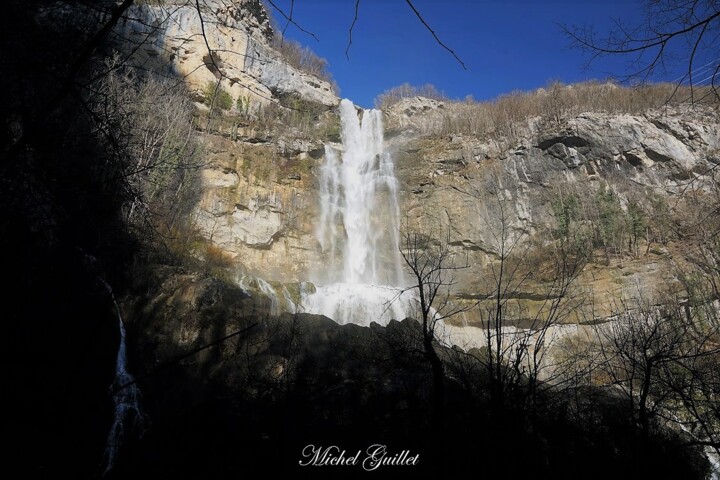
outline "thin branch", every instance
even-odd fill
[[[406,2],[421,22],[432,35],[438,44],[452,54],[452,55],[460,64],[464,70],[467,70],[466,66],[462,60],[458,56],[455,52],[442,42],[433,30],[424,19],[418,10],[416,9],[411,0],[406,0]]]
[[[356,0],[355,7],[355,11],[354,18],[351,25],[349,29],[349,35],[348,44],[345,53],[347,59],[349,60],[350,59],[349,55],[349,51],[352,44],[352,36],[353,30],[358,19],[358,15],[360,0]]]
[[[59,106],[62,101],[71,91],[82,69],[87,63],[95,52],[123,15],[133,4],[135,0],[124,0],[123,3],[113,8],[112,13],[110,18],[85,46],[85,47],[70,68],[66,79],[62,86],[58,89],[58,94],[49,102],[44,110],[40,112],[35,122],[29,123],[28,128],[7,151],[7,157],[12,160],[6,163],[5,168],[8,168],[16,159],[20,158],[20,154],[33,136],[37,134],[37,131],[42,124]]]
[[[318,37],[313,33],[305,29],[295,22],[292,17],[292,12],[289,16],[271,0],[266,1],[276,10],[291,24],[295,26],[299,30],[315,39],[317,41],[319,41]]]
[[[712,15],[688,27],[669,33],[658,33],[657,37],[649,39],[638,39],[628,38],[619,43],[618,48],[606,47],[600,47],[590,38],[583,38],[563,25],[563,31],[579,44],[596,52],[603,53],[617,53],[621,54],[641,52],[650,48],[665,45],[673,38],[688,33],[697,28],[705,25],[720,17],[720,10]],[[625,43],[629,44],[636,43],[643,43],[636,47],[624,47]]]
[[[282,31],[282,41],[284,41],[284,39],[287,29],[290,24],[294,11],[294,0],[291,0],[290,10],[289,15],[289,19],[287,20],[285,25]]]

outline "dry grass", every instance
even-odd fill
[[[203,257],[208,267],[212,269],[222,269],[234,267],[234,261],[231,255],[216,245],[210,244],[206,244],[204,247]]]
[[[326,81],[332,85],[333,90],[338,91],[337,87],[331,74],[328,69],[329,64],[325,58],[320,57],[307,47],[305,47],[296,41],[284,38],[280,35],[275,35],[271,42],[271,46],[280,53],[285,61],[293,67],[302,72],[309,74]]]
[[[447,101],[443,109],[439,109],[428,115],[427,121],[423,122],[421,133],[432,135],[465,134],[494,139],[516,139],[527,132],[531,125],[561,125],[565,120],[586,112],[596,112],[620,114],[641,114],[651,109],[687,103],[719,106],[718,99],[709,88],[698,88],[680,87],[667,83],[628,87],[624,87],[613,83],[593,81],[570,85],[557,82],[532,92],[513,92],[489,101],[479,102],[469,99],[462,101]],[[401,86],[384,93],[378,101],[384,108],[406,98],[419,94],[420,88]],[[426,86],[421,90],[434,91]]]
[[[388,108],[403,99],[419,96],[441,101],[446,101],[450,100],[444,93],[439,91],[433,84],[427,84],[420,86],[414,86],[408,83],[391,88],[376,97],[374,101],[375,108],[382,109]]]

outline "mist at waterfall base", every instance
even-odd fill
[[[361,116],[351,101],[345,99],[340,102],[339,111],[342,130],[342,146],[325,145],[325,161],[320,170],[320,218],[316,230],[316,236],[327,262],[325,271],[315,274],[322,279],[313,293],[304,294],[301,303],[305,312],[325,315],[341,324],[352,323],[368,326],[373,321],[384,324],[393,319],[402,320],[410,314],[414,303],[412,292],[402,290],[403,278],[399,248],[399,227],[398,182],[395,176],[392,157],[384,149],[382,114],[379,110],[360,110]]]

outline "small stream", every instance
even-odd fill
[[[141,393],[133,375],[127,371],[127,357],[126,332],[120,308],[115,298],[112,288],[106,282],[102,281],[116,308],[120,338],[116,360],[115,377],[109,389],[114,407],[114,419],[107,438],[105,452],[103,458],[103,477],[112,471],[121,448],[123,444],[131,434],[142,435],[146,421],[141,409]]]

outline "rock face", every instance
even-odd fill
[[[418,96],[417,97],[407,98],[401,100],[391,106],[386,113],[392,118],[392,123],[398,128],[406,129],[419,128],[426,126],[433,116],[427,114],[434,112],[445,110],[445,102]]]
[[[243,273],[261,277],[269,281],[292,283],[308,280],[308,272],[320,267],[319,246],[314,234],[314,223],[317,217],[317,196],[315,172],[323,145],[318,142],[284,142],[281,138],[265,144],[237,142],[218,136],[206,136],[206,168],[202,171],[203,193],[197,209],[196,224],[205,239],[229,254],[235,261]]]
[[[502,195],[511,201],[514,210],[513,223],[524,222],[531,226],[542,223],[548,216],[548,190],[558,185],[574,185],[592,195],[604,182],[622,195],[641,188],[676,191],[699,171],[712,165],[712,155],[720,144],[720,126],[712,112],[675,111],[671,113],[651,112],[644,116],[614,115],[587,113],[560,125],[534,132],[530,131],[516,143],[503,145],[468,136],[452,135],[438,138],[401,135],[389,141],[389,147],[395,156],[398,174],[404,186],[404,211],[418,211],[414,217],[448,218],[457,238],[452,240],[465,244],[465,248],[488,250],[489,240],[478,217],[484,209],[492,208],[488,188],[483,182],[493,175],[501,182]]]
[[[590,200],[602,192],[612,192],[624,212],[637,199],[676,193],[716,164],[720,138],[717,111],[677,106],[640,115],[586,113],[551,123],[535,117],[513,126],[512,134],[481,136],[456,133],[453,122],[460,105],[419,97],[402,100],[385,110],[386,150],[392,154],[399,183],[400,212],[408,227],[438,238],[447,234],[454,252],[466,257],[472,267],[458,272],[456,295],[458,301],[475,301],[488,294],[487,271],[498,258],[497,232],[505,227],[509,240],[519,239],[521,247],[541,251],[556,220],[552,202],[561,194]],[[317,116],[304,131],[270,128],[260,132],[250,128],[227,137],[206,134],[202,192],[194,220],[203,240],[229,255],[240,275],[253,275],[272,283],[295,284],[320,278],[330,259],[323,255],[315,234],[319,219],[319,173],[329,132],[320,133]],[[203,99],[205,85],[222,77],[220,85],[250,109],[289,94],[315,104],[333,106],[339,102],[328,83],[293,69],[270,47],[267,14],[256,0],[232,2],[207,1],[198,9],[192,4],[135,7],[116,33],[139,46],[138,62],[155,70],[183,76],[196,99]],[[612,265],[606,248],[607,268],[588,267],[579,282],[595,292],[597,304],[606,305],[604,298],[630,294],[632,289],[647,290],[670,279],[675,260],[665,251],[650,248],[653,239],[647,238],[646,254],[617,259]],[[527,285],[517,294],[524,310],[531,313],[542,301],[541,285]],[[480,319],[468,313],[461,321],[479,325]],[[612,309],[599,307],[591,315],[608,316]],[[212,20],[214,28],[202,30],[203,23]]]
[[[521,245],[541,246],[555,220],[551,201],[560,191],[591,199],[601,190],[613,191],[625,211],[633,198],[677,192],[717,161],[717,150],[720,145],[720,126],[713,111],[678,108],[666,111],[653,111],[641,116],[586,113],[559,124],[546,125],[530,122],[517,141],[485,139],[467,135],[422,135],[427,126],[423,122],[435,122],[451,105],[423,99],[413,99],[397,104],[386,113],[388,129],[386,147],[393,157],[400,186],[400,211],[410,227],[437,237],[447,231],[454,252],[467,257],[471,268],[458,272],[456,298],[474,301],[487,293],[486,270],[497,259],[499,219],[504,216],[511,235],[521,238]],[[244,270],[270,281],[288,283],[309,280],[327,264],[314,233],[319,219],[319,168],[323,161],[320,140],[291,141],[288,137],[263,144],[215,139],[211,143],[208,169],[204,172],[205,192],[198,211],[199,224],[207,239],[232,255]],[[606,268],[599,261],[585,269],[580,284],[594,290],[595,316],[611,315],[611,307],[605,300],[652,289],[669,281],[675,260],[648,244],[648,252],[635,258],[616,259]],[[538,285],[529,284],[517,295],[528,312],[544,301]],[[472,325],[481,320],[469,313],[461,320]]]
[[[202,99],[206,83],[221,80],[220,85],[231,94],[234,103],[240,99],[254,109],[280,94],[295,94],[306,100],[330,106],[337,104],[339,100],[328,82],[299,71],[291,66],[270,46],[269,39],[272,35],[267,14],[259,0],[240,0],[231,2],[216,0],[201,1],[199,11],[194,2],[175,4],[168,2],[162,6],[140,5],[130,8],[125,21],[120,23],[115,33],[115,41],[120,49],[137,48],[132,57],[136,64],[162,75],[181,76],[196,99]]]
[[[653,111],[641,116],[585,113],[558,125],[539,127],[531,123],[516,142],[485,141],[473,136],[453,135],[426,137],[401,133],[389,142],[404,191],[402,208],[418,228],[433,232],[449,231],[450,243],[467,256],[474,267],[462,272],[458,280],[459,295],[470,297],[488,289],[482,283],[482,266],[489,264],[498,255],[497,233],[501,227],[498,220],[505,216],[511,239],[527,231],[531,234],[521,237],[528,243],[541,244],[549,226],[554,224],[552,201],[560,192],[571,193],[579,198],[594,198],[599,190],[608,189],[616,195],[623,209],[634,199],[651,195],[665,196],[679,191],[717,161],[717,150],[720,145],[720,125],[715,112],[679,108],[671,111]],[[609,268],[588,267],[581,278],[581,283],[595,291],[597,308],[593,315],[610,315],[607,298],[618,298],[622,295],[637,296],[639,290],[651,296],[657,286],[666,285],[673,269],[669,257],[660,255],[621,261]],[[388,112],[388,124],[403,125],[406,121],[406,105],[399,105]],[[438,107],[424,110],[429,122],[438,122]],[[413,128],[422,129],[422,118],[414,115]],[[524,295],[530,298],[536,285],[528,285]]]

